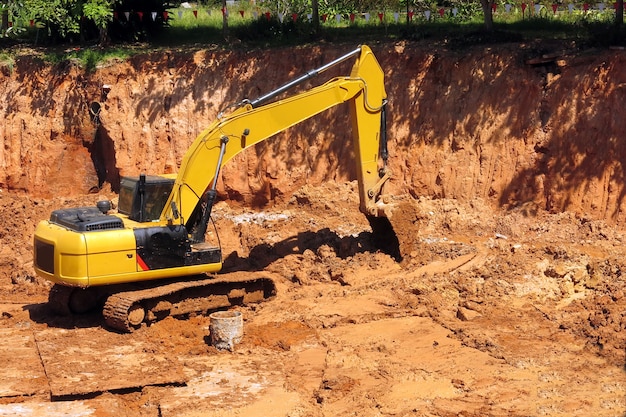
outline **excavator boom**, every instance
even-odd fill
[[[195,139],[183,160],[170,197],[164,207],[161,217],[161,222],[172,221],[178,214],[188,229],[192,228],[193,215],[207,190],[214,190],[221,167],[240,152],[282,131],[341,103],[350,102],[354,139],[354,149],[358,179],[361,211],[369,215],[378,215],[377,202],[381,190],[381,173],[385,161],[381,161],[381,140],[386,140],[383,133],[381,138],[381,121],[387,97],[384,87],[384,74],[369,47],[362,46],[356,50],[273,91],[254,101],[244,100],[237,109],[228,115],[217,120]],[[359,52],[359,56],[350,76],[334,78],[324,84],[288,98],[267,104],[261,104],[338,63]],[[202,231],[196,235],[196,240],[202,240]],[[207,215],[200,223],[206,224]],[[382,148],[386,153],[386,142]]]

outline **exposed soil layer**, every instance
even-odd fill
[[[0,335],[0,415],[189,416],[271,415],[276,416],[623,416],[626,412],[626,316],[622,161],[626,158],[619,136],[626,130],[626,121],[617,110],[625,100],[624,51],[580,51],[563,44],[510,44],[459,51],[402,43],[372,45],[387,78],[392,179],[387,191],[396,196],[402,214],[393,221],[403,252],[401,262],[380,250],[367,219],[359,211],[347,107],[335,108],[239,155],[224,170],[219,184],[220,200],[213,213],[225,255],[225,270],[263,271],[275,279],[279,294],[268,303],[236,308],[244,314],[244,338],[230,353],[210,346],[208,317],[169,318],[126,336],[105,330],[98,314],[67,318],[52,315],[45,304],[50,285],[33,275],[32,237],[35,224],[56,208],[92,205],[99,199],[115,199],[120,176],[175,171],[192,139],[229,103],[258,96],[352,49],[336,45],[266,51],[171,51],[138,56],[127,62],[111,62],[88,74],[72,63],[51,66],[32,56],[18,58],[13,69],[0,70],[0,197]],[[350,63],[335,72],[347,74]]]

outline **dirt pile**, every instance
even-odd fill
[[[432,49],[420,44],[397,43],[373,46],[386,74],[390,105],[391,167],[395,175],[388,190],[401,198],[404,225],[397,230],[404,256],[400,262],[380,250],[368,222],[358,210],[358,195],[352,167],[348,109],[336,108],[244,153],[227,166],[219,183],[221,200],[213,211],[225,257],[224,270],[263,271],[275,279],[279,293],[271,302],[239,308],[245,319],[243,339],[233,352],[218,351],[208,343],[208,317],[169,318],[131,334],[115,334],[103,328],[99,314],[63,318],[51,315],[46,303],[49,285],[33,275],[32,236],[35,224],[57,208],[93,205],[99,199],[115,199],[119,175],[175,171],[188,145],[225,105],[247,96],[252,98],[346,52],[341,46],[313,47],[268,51],[175,51],[135,57],[129,62],[110,62],[88,75],[71,63],[49,67],[37,58],[18,58],[14,71],[0,71],[0,142],[0,243],[0,369],[0,415],[47,416],[51,413],[111,416],[337,415],[388,416],[622,416],[626,410],[626,296],[621,172],[623,119],[613,111],[623,100],[623,53],[612,51],[573,51],[569,45],[507,45],[463,51]],[[527,60],[561,50],[533,66]]]

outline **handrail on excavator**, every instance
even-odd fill
[[[318,68],[309,71],[303,75],[266,94],[256,99],[249,101],[244,101],[250,104],[253,108],[265,103],[270,100],[276,97],[282,93],[322,73],[332,67],[360,53],[362,49],[360,45],[358,48]]]

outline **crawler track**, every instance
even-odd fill
[[[124,332],[131,332],[145,324],[151,323],[162,319],[168,316],[182,316],[194,313],[204,313],[211,310],[244,304],[261,302],[275,295],[276,291],[275,284],[271,279],[264,277],[234,276],[225,275],[201,280],[176,282],[152,288],[118,293],[108,296],[103,309],[103,313],[106,324],[111,328]]]
[[[54,314],[58,315],[67,316],[72,314],[69,306],[70,302],[70,297],[75,288],[58,285],[55,284],[50,290],[48,297],[48,305],[50,309]]]
[[[270,278],[249,273],[238,272],[211,277],[204,276],[164,282],[147,284],[143,286],[113,286],[100,288],[99,302],[96,307],[101,307],[106,327],[123,332],[131,332],[144,325],[148,325],[169,316],[185,316],[191,314],[204,314],[212,310],[245,304],[263,302],[273,297],[277,293],[274,281]],[[76,313],[70,301],[77,298],[76,291],[84,290],[55,286],[51,291],[49,302],[51,308],[57,313],[68,314]]]

